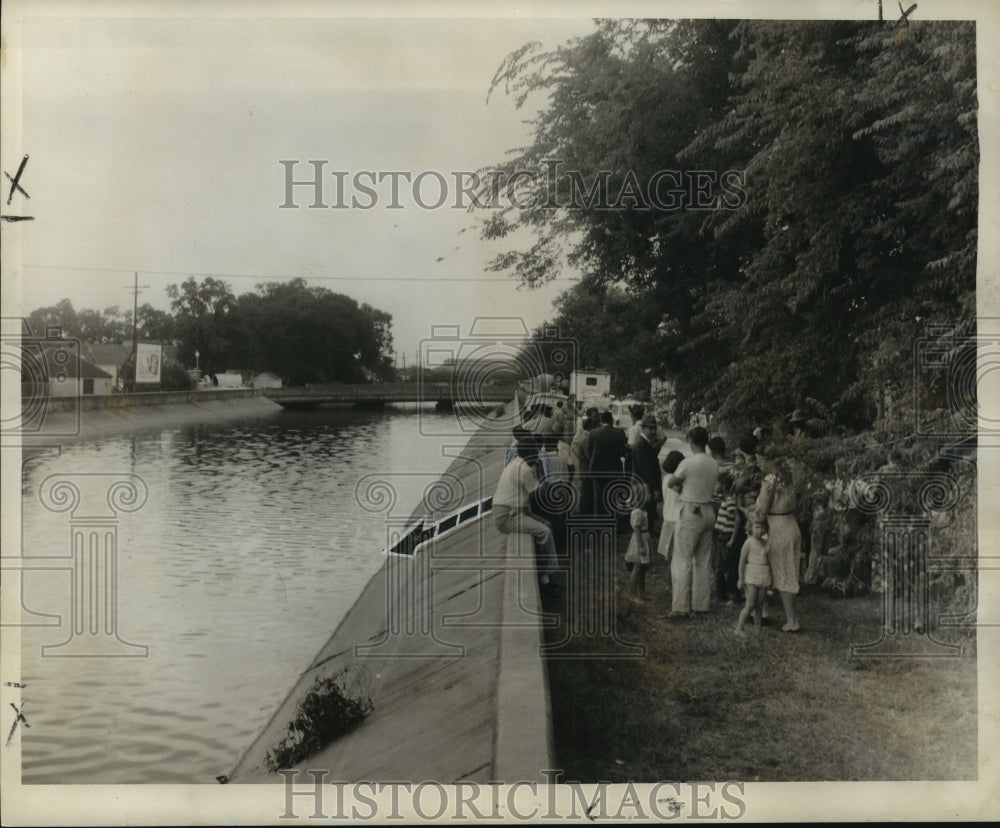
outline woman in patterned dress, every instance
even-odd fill
[[[773,587],[779,591],[787,620],[782,630],[788,632],[799,632],[800,626],[795,614],[794,598],[799,590],[799,574],[802,551],[801,531],[796,517],[803,488],[804,468],[800,462],[793,459],[781,458],[770,463],[763,480],[756,505],[759,512],[766,515],[769,537],[769,556]]]

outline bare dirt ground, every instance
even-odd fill
[[[802,632],[782,633],[783,615],[777,595],[769,600],[770,618],[757,636],[750,625],[742,638],[733,632],[740,606],[714,603],[708,615],[684,620],[668,619],[670,604],[668,565],[657,555],[647,577],[648,603],[636,604],[627,597],[627,576],[620,554],[616,556],[614,636],[596,627],[589,636],[567,597],[546,606],[560,614],[559,626],[548,633],[549,641],[568,641],[548,663],[557,763],[567,781],[652,782],[666,780],[815,781],[892,780],[975,780],[978,774],[976,641],[974,633],[959,629],[931,630],[938,640],[961,645],[961,658],[852,659],[851,646],[876,642],[882,629],[882,597],[874,594],[858,598],[840,598],[803,588],[797,603]],[[646,647],[642,657],[613,658],[627,649],[614,638]],[[617,538],[621,551],[628,538]]]

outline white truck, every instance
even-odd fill
[[[611,381],[611,373],[597,370],[585,371],[576,370],[570,373],[569,394],[578,400],[582,400],[588,397],[610,397]]]

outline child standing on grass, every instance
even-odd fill
[[[646,603],[645,582],[646,571],[651,561],[652,543],[650,535],[649,520],[646,508],[650,495],[648,488],[644,483],[636,483],[634,491],[633,505],[630,521],[633,532],[625,557],[626,566],[631,570],[630,586],[632,597],[640,603]]]
[[[759,632],[761,625],[762,613],[766,588],[771,585],[771,579],[766,531],[766,517],[758,512],[754,512],[751,517],[749,525],[750,535],[742,547],[738,568],[738,588],[745,588],[746,603],[738,618],[736,632],[741,633],[746,620],[756,610],[754,618],[755,629]]]
[[[737,508],[735,495],[732,490],[732,481],[728,472],[722,472],[719,477],[717,492],[719,496],[716,521],[714,529],[714,545],[713,568],[715,575],[717,601],[734,604],[739,596],[736,584],[737,579],[738,553],[733,547],[736,524],[736,516]]]

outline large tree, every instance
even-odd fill
[[[977,143],[974,27],[965,23],[911,23],[908,28],[862,22],[710,21],[611,21],[600,23],[595,33],[547,54],[530,45],[508,57],[494,81],[525,102],[536,92],[548,95],[534,123],[534,142],[501,166],[501,172],[535,171],[511,190],[515,200],[488,217],[483,233],[494,239],[528,228],[536,239],[530,247],[505,251],[492,265],[532,286],[556,276],[563,261],[580,271],[589,290],[622,287],[634,301],[635,340],[647,343],[638,358],[677,383],[680,400],[689,411],[704,406],[734,421],[787,413],[807,397],[820,400],[844,422],[864,422],[880,389],[905,387],[911,380],[910,346],[930,320],[969,325],[974,315]],[[672,202],[654,201],[648,184],[656,179],[678,185]],[[734,185],[724,186],[726,170],[743,173]]]
[[[226,282],[207,276],[200,284],[195,277],[190,277],[179,285],[169,285],[166,290],[174,316],[176,334],[180,342],[180,359],[184,364],[193,366],[197,363],[206,372],[216,372],[238,367],[234,362],[235,344],[239,339],[233,314],[236,304],[236,298]],[[200,354],[196,361],[195,351]]]
[[[391,346],[391,315],[367,305],[361,306],[351,298],[320,287],[310,288],[301,277],[285,282],[275,282],[258,285],[257,291],[240,296],[234,316],[240,333],[238,353],[242,364],[255,370],[269,370],[283,377],[292,385],[341,381],[346,382],[363,382],[375,376],[388,375],[392,367],[385,349]]]

